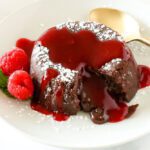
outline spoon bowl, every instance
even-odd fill
[[[90,12],[89,17],[90,20],[93,21],[97,22],[102,23],[113,29],[119,33],[123,36],[126,42],[133,41],[133,40],[137,40],[141,41],[146,44],[149,45],[150,45],[150,41],[142,37],[141,36],[140,31],[140,27],[138,23],[133,17],[126,13],[122,11],[116,9],[108,8],[96,8],[98,9],[94,9]]]

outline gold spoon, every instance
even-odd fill
[[[96,8],[98,9],[94,9],[90,12],[89,17],[90,20],[93,21],[97,22],[102,23],[113,29],[119,33],[123,36],[126,42],[133,41],[133,40],[137,40],[142,42],[150,46],[150,38],[149,40],[141,36],[140,32],[139,28],[140,29],[139,25],[135,19],[126,13],[122,11],[116,9],[108,8]]]

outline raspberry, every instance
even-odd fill
[[[10,93],[11,94],[18,99],[22,100],[26,100],[32,97],[33,95],[34,88],[32,80],[30,76],[27,72],[20,70],[18,70],[16,71],[10,75],[9,79],[8,80],[8,90]]]
[[[25,50],[23,50],[19,48],[16,48],[10,51],[5,53],[0,59],[0,68],[4,74],[8,76],[12,74],[14,71],[19,70],[25,70],[27,71],[29,67],[29,63],[27,55],[24,51]]]

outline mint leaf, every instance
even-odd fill
[[[3,74],[2,70],[0,70],[0,88],[6,88],[7,87],[8,77]]]
[[[4,75],[1,69],[0,70],[0,88],[7,96],[12,97],[14,97],[8,92],[7,87],[8,77]]]
[[[1,89],[5,95],[6,94],[8,96],[13,98],[13,96],[8,92],[7,88],[1,88]]]

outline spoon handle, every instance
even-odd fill
[[[133,41],[139,41],[147,45],[148,46],[150,46],[150,38],[146,37],[140,37],[133,39],[129,41],[127,41],[127,43]]]

